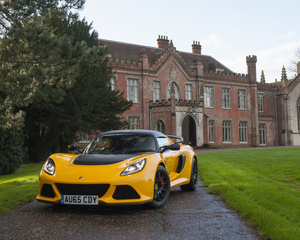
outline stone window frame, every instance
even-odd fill
[[[91,141],[92,139],[92,132],[91,130],[86,132],[81,132],[79,131],[77,136],[78,140],[78,143],[87,143]],[[80,139],[79,137],[80,135]]]
[[[134,103],[139,103],[139,92],[140,78],[134,77],[128,77],[126,78],[127,86],[127,99],[128,101],[132,101]],[[132,88],[134,88],[134,93],[136,93],[136,95],[134,94],[136,96],[132,97]],[[132,82],[130,81],[133,81],[138,84],[131,84]]]
[[[165,134],[165,129],[166,125],[163,119],[160,118],[156,121],[155,126],[156,131],[157,131],[161,132]]]
[[[232,120],[223,120],[222,123],[223,140],[223,143],[232,143]]]
[[[214,86],[205,85],[204,87],[203,85],[204,99],[204,107],[207,108],[214,108]],[[206,91],[207,89],[211,89],[211,91]],[[209,100],[209,105],[208,103]]]
[[[258,109],[259,113],[264,113],[264,92],[258,92]]]
[[[171,92],[170,94],[171,89],[171,85],[174,84],[176,86],[175,91],[175,99],[177,100],[181,99],[180,98],[181,93],[179,85],[174,81],[172,81],[167,85],[166,90],[166,94],[167,100],[170,99],[171,99]],[[176,92],[176,88],[178,91]],[[177,93],[178,96],[176,96],[176,94]]]
[[[153,80],[153,102],[158,101],[156,100],[161,101],[161,83],[162,85],[161,81],[155,80]],[[159,95],[157,96],[160,98],[156,99],[156,96],[154,95]],[[157,84],[158,84],[159,88],[154,85]],[[158,93],[156,93],[155,89],[158,90]]]
[[[266,146],[266,123],[259,123],[259,132],[260,146]]]
[[[239,143],[242,144],[248,143],[248,121],[245,121],[241,120],[238,122],[239,128]]]
[[[222,109],[231,109],[231,88],[229,87],[221,87],[221,95]]]
[[[209,143],[215,143],[215,120],[211,120],[210,118],[209,123]]]
[[[193,96],[192,92],[193,84],[191,83],[185,83],[185,99],[188,100],[193,100]],[[191,89],[188,89],[189,88]]]
[[[111,89],[114,91],[116,91],[116,86],[117,76],[113,76],[110,80]]]
[[[241,110],[247,110],[247,90],[245,89],[239,89],[237,90],[238,92],[238,109]],[[244,100],[244,104],[243,105],[245,106],[241,106],[241,98],[245,99]],[[244,92],[244,94],[240,94],[240,92]]]
[[[129,129],[133,130],[134,129],[140,129],[140,124],[141,118],[140,116],[132,115],[133,116],[128,116],[127,118],[129,125]]]

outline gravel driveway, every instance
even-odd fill
[[[22,206],[13,213],[9,214],[0,215],[0,239],[115,239],[229,239],[261,239],[257,231],[249,227],[238,215],[227,208],[225,203],[216,195],[207,194],[207,188],[202,186],[201,180],[197,189],[195,192],[182,192],[180,188],[176,188],[171,191],[170,198],[164,208],[155,210],[149,209],[143,205],[137,206],[109,207],[100,207],[92,208],[88,207],[54,206],[34,201]]]

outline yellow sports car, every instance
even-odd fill
[[[167,136],[160,132],[149,130],[118,130],[104,133],[97,136],[82,150],[77,145],[70,145],[68,150],[73,151],[78,150],[79,154],[73,154],[59,153],[51,155],[44,164],[41,170],[39,180],[39,193],[36,200],[50,203],[59,204],[91,205],[106,204],[117,205],[149,203],[150,207],[157,208],[163,207],[167,201],[170,193],[170,189],[175,187],[180,186],[183,191],[195,191],[198,179],[197,157],[192,148],[188,145],[182,144],[183,138],[175,136]]]

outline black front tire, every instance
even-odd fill
[[[150,207],[155,208],[159,208],[163,207],[166,203],[169,197],[170,193],[170,181],[168,173],[164,167],[162,166],[158,166],[155,177],[154,188],[154,194],[153,201],[149,203]]]
[[[190,181],[188,184],[180,186],[180,187],[182,191],[195,191],[197,187],[198,179],[198,168],[196,159],[194,157],[192,164],[191,172]]]

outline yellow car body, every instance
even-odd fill
[[[105,139],[105,147],[103,144],[100,155],[85,149],[84,154],[71,154],[59,153],[51,155],[48,160],[41,169],[39,180],[39,193],[36,200],[56,204],[89,204],[89,200],[97,197],[97,201],[93,204],[107,204],[114,205],[152,203],[153,207],[162,207],[165,203],[169,195],[164,192],[181,185],[183,190],[195,190],[198,176],[197,171],[197,158],[193,150],[189,145],[179,144],[175,144],[170,138],[159,132],[147,130],[120,130],[101,134],[104,137],[94,140],[94,145],[100,143],[101,139]],[[153,138],[154,141],[153,150],[142,148],[131,148],[128,154],[125,150],[121,153],[111,151],[110,142],[104,136],[123,136],[119,134],[126,134],[126,136],[144,136],[136,139],[140,139],[144,144],[146,137]],[[140,170],[135,170],[136,164],[144,164]],[[176,145],[181,147],[176,150],[171,148]],[[49,174],[55,165],[53,174]],[[137,172],[130,173],[132,169]],[[162,147],[159,142],[164,142]],[[164,195],[159,198],[158,194]],[[86,147],[91,147],[92,143]]]

